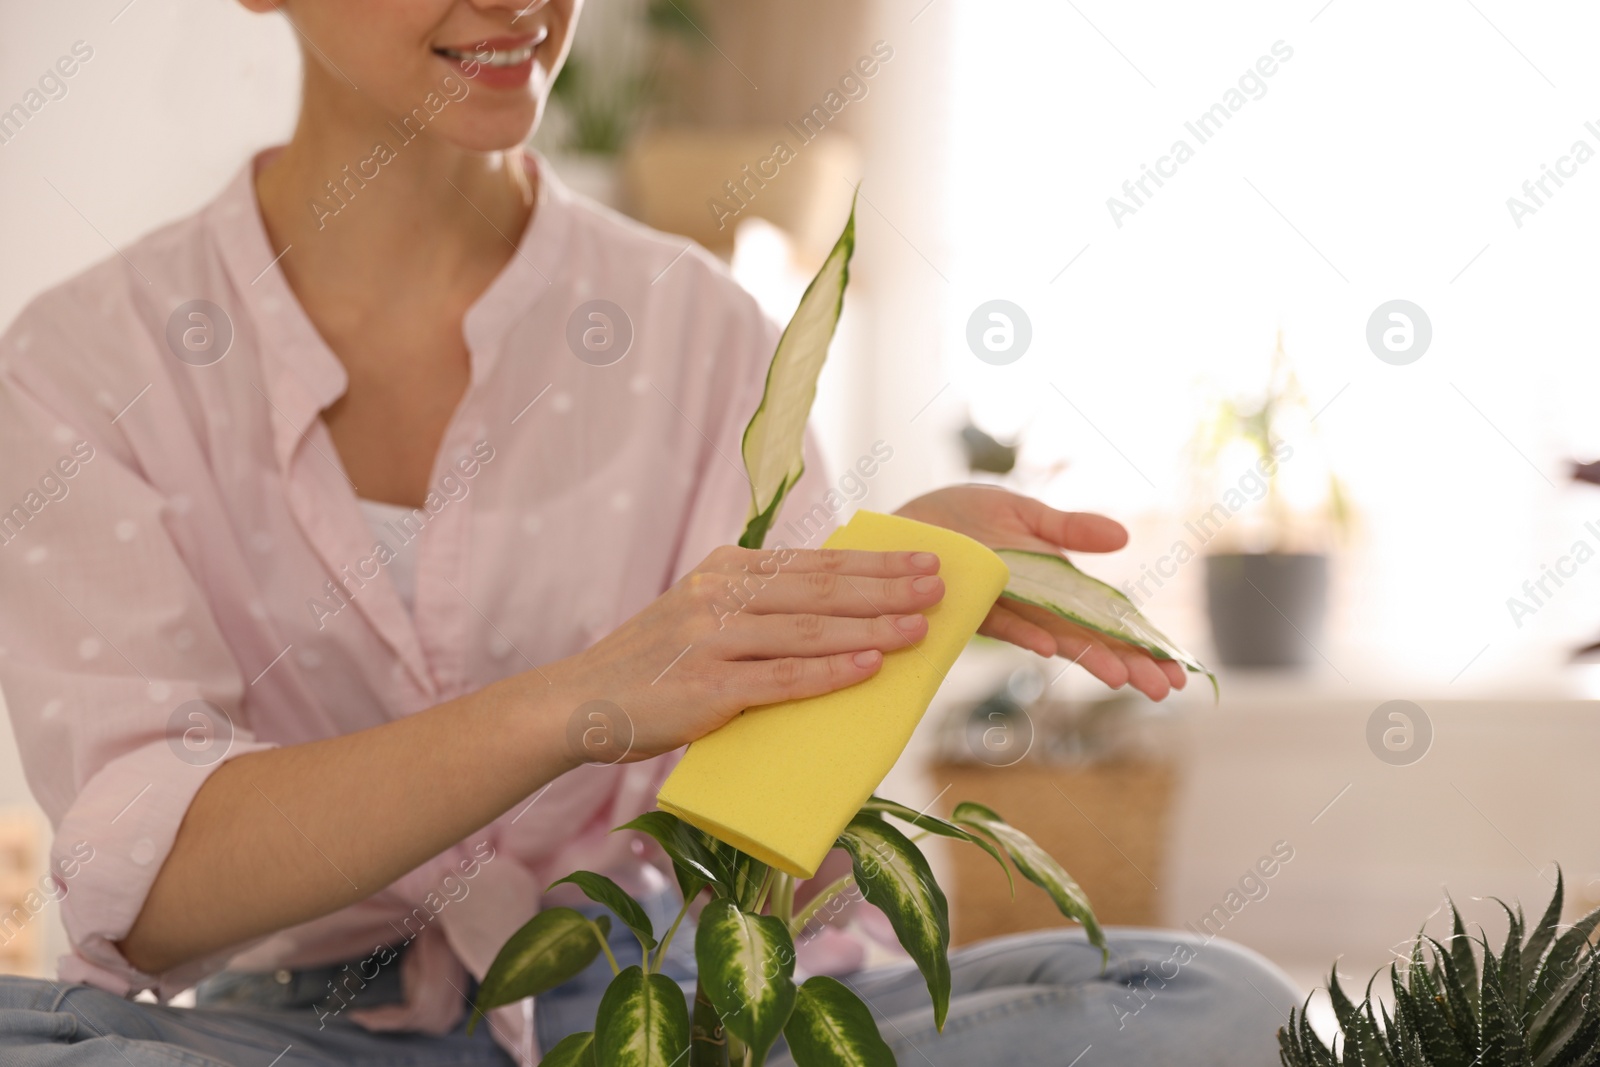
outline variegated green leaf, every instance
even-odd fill
[[[716,895],[730,898],[746,909],[752,909],[769,872],[768,865],[744,852],[715,838],[707,837],[705,843],[713,861],[712,866],[721,876],[720,884],[715,887]]]
[[[1190,672],[1205,674],[1218,693],[1217,677],[1198,660],[1157,630],[1121,591],[1084,573],[1059,554],[1016,549],[997,549],[997,554],[1005,561],[1011,576],[1002,596],[1037,606],[1085,627],[1149,652],[1155,659],[1174,660]]]
[[[744,432],[741,448],[752,496],[747,525],[738,545],[747,548],[760,548],[785,496],[804,472],[803,440],[817,385],[842,308],[855,241],[853,202],[851,213],[836,244],[809,285],[779,341],[769,366],[762,400]]]
[[[941,1029],[948,1009],[951,981],[948,958],[950,931],[947,902],[924,856],[904,834],[879,817],[857,814],[836,842],[851,855],[854,876],[867,901],[884,911],[902,945],[923,974],[933,1002],[936,1026]]]
[[[789,1017],[797,991],[792,979],[796,956],[793,942],[781,919],[744,912],[727,898],[710,901],[700,915],[695,948],[701,984],[717,1011],[724,1026],[751,1050],[753,1065],[759,1067]]]
[[[1063,915],[1081,924],[1090,942],[1101,949],[1104,958],[1109,955],[1106,942],[1086,894],[1054,858],[1027,835],[1009,824],[991,809],[974,802],[961,802],[952,812],[952,821],[989,835],[1005,850],[1023,876],[1047,892]]]
[[[597,1012],[595,1058],[599,1067],[681,1067],[689,1046],[689,1018],[685,993],[672,979],[660,974],[645,975],[639,966],[629,966],[616,976],[603,994]]]
[[[904,804],[874,795],[870,797],[861,810],[892,815],[926,832],[970,843],[987,852],[1005,873],[1014,898],[1015,887],[1010,868],[997,848],[986,839],[940,818],[917,811]]]
[[[800,988],[793,1011],[784,1031],[790,1055],[798,1067],[894,1067],[896,1060],[889,1046],[884,1042],[868,1007],[844,984],[830,977],[818,976],[807,980]]]
[[[656,840],[672,861],[681,892],[686,900],[693,899],[706,885],[720,883],[720,878],[714,867],[716,862],[707,848],[700,832],[669,812],[654,810],[642,814],[616,830],[633,830],[647,834]]]
[[[594,1049],[594,1036],[592,1032],[582,1032],[568,1035],[542,1056],[539,1062],[540,1067],[597,1067]]]
[[[633,931],[647,951],[654,948],[656,943],[651,922],[641,906],[609,878],[589,871],[578,871],[554,882],[550,888],[569,883],[577,886],[592,900],[608,908]]]
[[[589,966],[601,951],[600,941],[609,933],[610,921],[603,915],[593,922],[573,908],[556,907],[541,911],[509,938],[497,954],[476,994],[473,1017],[469,1024],[470,1034],[481,1014],[496,1007],[547,992],[576,976]]]

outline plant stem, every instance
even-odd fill
[[[659,971],[663,963],[668,948],[672,940],[688,910],[691,902],[689,899],[685,899],[677,915],[664,936],[656,955],[653,969]]]
[[[776,870],[769,868],[758,892],[752,909],[754,913],[759,914],[767,901],[768,895],[778,874]]]
[[[614,976],[620,973],[620,968],[608,944],[606,936],[600,929],[598,925],[591,920],[589,925],[595,936],[610,965]]]
[[[787,925],[790,921],[792,916],[794,893],[796,881],[794,877],[783,873],[778,873],[773,893],[773,914]]]
[[[727,1042],[728,1038],[720,1019],[706,994],[702,983],[697,981],[692,1020],[689,1067],[729,1067]]]
[[[818,893],[789,922],[789,930],[792,937],[798,935],[815,914],[823,909],[835,897],[843,892],[854,880],[854,873],[845,875],[826,886]]]

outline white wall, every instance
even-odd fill
[[[65,96],[47,101],[0,150],[0,323],[8,323],[32,295],[75,273],[160,224],[194,210],[213,196],[255,148],[283,140],[291,129],[297,95],[299,62],[292,32],[281,18],[252,16],[228,0],[134,0],[95,0],[69,4],[7,4],[0,22],[0,110],[19,102],[77,41],[93,52],[66,84]]]

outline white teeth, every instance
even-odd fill
[[[537,47],[531,44],[518,49],[506,51],[485,49],[461,50],[445,48],[438,50],[450,57],[463,62],[474,61],[484,65],[495,67],[513,67],[528,61],[533,55]]]

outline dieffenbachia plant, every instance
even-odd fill
[[[482,1012],[554,989],[586,969],[603,953],[614,976],[599,1005],[594,1030],[572,1035],[544,1054],[546,1067],[758,1067],[781,1036],[798,1067],[880,1067],[896,1063],[866,1004],[844,983],[822,975],[795,982],[796,941],[819,930],[844,896],[855,894],[882,910],[928,986],[937,1026],[942,1029],[951,995],[949,905],[914,837],[938,836],[978,847],[995,860],[1015,890],[1011,867],[1046,892],[1064,916],[1082,925],[1090,942],[1106,953],[1105,940],[1086,895],[1060,864],[1027,835],[981,804],[960,802],[947,820],[873,796],[838,837],[836,845],[850,856],[852,873],[823,888],[797,910],[796,879],[660,810],[648,812],[617,829],[647,834],[670,856],[683,901],[676,917],[659,938],[643,908],[614,882],[590,871],[564,877],[635,934],[640,960],[623,967],[606,944],[610,923],[561,906],[543,910],[508,940],[486,975],[476,997],[473,1026]],[[840,314],[854,247],[854,206],[843,232],[806,292],[772,356],[762,400],[744,433],[742,451],[751,487],[751,508],[740,546],[760,548],[784,498],[803,474],[803,439],[820,372]],[[1015,596],[1196,669],[1203,669],[1148,625],[1131,606],[1107,608],[1101,585],[1060,560],[1061,567],[1036,566],[1011,553]],[[694,940],[698,982],[692,1010],[677,984],[661,971],[667,951],[693,904],[704,897]]]
[[[569,1036],[544,1054],[545,1067],[759,1067],[781,1035],[798,1067],[882,1067],[896,1063],[867,1006],[846,984],[823,975],[795,982],[796,943],[815,936],[842,900],[855,895],[882,909],[929,989],[936,1025],[942,1028],[951,996],[949,906],[926,858],[910,836],[931,834],[975,845],[991,856],[1011,880],[1007,857],[1023,877],[1046,890],[1063,914],[1082,923],[1091,941],[1105,952],[1104,938],[1085,895],[1065,870],[1034,841],[982,804],[959,803],[947,820],[889,800],[873,796],[840,835],[837,844],[851,859],[851,874],[821,889],[804,907],[795,908],[797,880],[659,810],[648,812],[617,829],[647,834],[670,856],[682,898],[678,914],[660,937],[642,907],[613,881],[592,871],[561,878],[604,907],[635,935],[639,961],[623,966],[606,942],[611,923],[563,906],[541,911],[506,942],[478,989],[472,1026],[481,1012],[554,989],[604,955],[614,975],[599,1004],[594,1030]],[[694,935],[698,982],[692,1013],[681,988],[661,970],[668,950],[693,903],[707,895]]]

